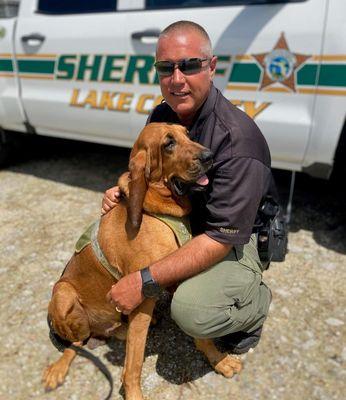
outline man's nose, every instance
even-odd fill
[[[185,83],[185,76],[180,70],[176,64],[173,72],[172,79],[173,84],[180,84]]]

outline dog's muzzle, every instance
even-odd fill
[[[200,192],[206,190],[209,182],[206,172],[209,171],[213,163],[212,154],[209,150],[205,150],[199,155],[198,159],[200,163],[201,167],[201,174],[196,180],[188,182],[181,179],[177,177],[171,177],[171,189],[176,195],[181,196],[188,194],[192,192]]]

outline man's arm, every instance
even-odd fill
[[[216,241],[205,234],[197,236],[183,246],[161,260],[155,263],[150,266],[150,271],[154,279],[162,286],[169,286],[173,284],[184,280],[201,272],[221,260],[228,254],[232,247],[230,244],[224,244]],[[142,292],[142,280],[139,270],[122,278],[118,283],[114,285],[109,293],[109,297],[113,302],[124,314],[128,314],[140,304],[144,299]]]
[[[228,254],[231,249],[232,245],[220,243],[211,238],[205,234],[200,234],[180,248],[166,257],[150,266],[150,271],[154,279],[162,286],[168,286],[186,279],[197,274],[221,260]]]

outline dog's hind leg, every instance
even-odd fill
[[[59,281],[55,286],[52,298],[49,304],[48,311],[49,317],[55,332],[62,338],[71,342],[81,342],[90,336],[90,332],[89,319],[79,295],[77,291],[69,282]]]
[[[52,298],[48,308],[49,318],[52,324],[52,329],[62,338],[78,346],[82,346],[83,340],[90,336],[90,330],[88,318],[77,292],[69,282],[61,281],[55,285]],[[67,347],[60,358],[45,369],[42,380],[45,386],[46,390],[52,390],[62,384],[72,362],[76,355],[76,351]]]
[[[221,353],[216,347],[212,339],[195,339],[196,348],[200,351],[203,352],[215,370],[217,372],[223,375],[228,378],[232,377],[235,373],[239,373],[242,368],[242,364],[240,359],[236,356],[232,356],[226,353]]]
[[[42,381],[44,384],[46,391],[54,390],[58,386],[62,384],[68,372],[70,366],[72,362],[76,355],[76,351],[72,349],[66,348],[63,353],[61,357],[55,362],[48,366],[45,370],[42,377]],[[72,343],[77,346],[83,344],[80,342]]]
[[[142,367],[144,358],[144,354],[147,335],[155,303],[155,299],[147,299],[129,315],[129,323],[127,335],[126,350],[126,355],[123,373],[123,383],[127,400],[143,400],[143,397],[140,384]]]

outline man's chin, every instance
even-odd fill
[[[168,103],[173,110],[174,111],[179,115],[181,114],[182,115],[186,116],[192,113],[194,109],[194,106],[191,101],[191,97],[189,96],[185,96],[187,97],[180,98],[174,97],[169,99]]]
[[[173,109],[176,113],[181,121],[188,121],[192,119],[196,112],[195,107],[192,105],[188,103],[185,103],[177,105],[174,109]]]

